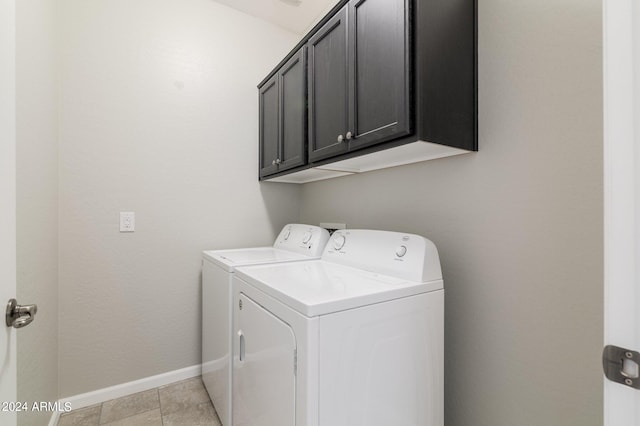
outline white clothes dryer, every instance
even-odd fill
[[[233,280],[234,341],[233,350],[233,425],[240,426],[443,426],[443,388],[444,294],[442,274],[437,249],[432,242],[418,235],[371,230],[339,230],[334,233],[326,247],[321,260],[238,268]]]
[[[202,379],[223,425],[232,426],[232,401],[231,394],[232,378],[231,353],[232,335],[231,284],[236,268],[240,266],[300,261],[319,258],[329,238],[328,230],[316,226],[297,224],[288,224],[282,230],[271,247],[261,247],[225,250],[203,251],[202,302]]]

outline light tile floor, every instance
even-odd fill
[[[220,426],[221,424],[200,377],[196,377],[109,401],[103,403],[62,414],[57,426]]]

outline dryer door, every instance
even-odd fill
[[[272,314],[241,292],[234,302],[234,327],[233,416],[233,426],[262,426],[266,425],[295,426],[295,388],[296,384],[295,369],[296,345],[295,336],[290,326]]]

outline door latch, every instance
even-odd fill
[[[607,345],[603,351],[603,367],[605,376],[610,380],[636,389],[640,389],[640,354],[639,352],[626,349],[611,345]]]
[[[21,328],[27,326],[33,321],[37,311],[37,305],[34,304],[30,305],[18,305],[16,299],[10,299],[7,305],[5,319],[7,327]]]

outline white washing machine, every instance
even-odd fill
[[[232,334],[231,286],[232,278],[237,267],[245,265],[255,265],[282,262],[293,262],[319,258],[329,238],[328,230],[315,226],[298,224],[289,224],[284,227],[276,239],[272,247],[262,247],[226,250],[203,251],[202,306],[202,379],[223,425],[228,426],[232,424],[231,392],[232,380],[231,355]]]
[[[368,230],[340,230],[333,234],[320,260],[238,268],[233,280],[234,345],[233,350],[233,426],[443,426],[443,387],[444,295],[442,275],[437,249],[432,242],[418,235]]]

